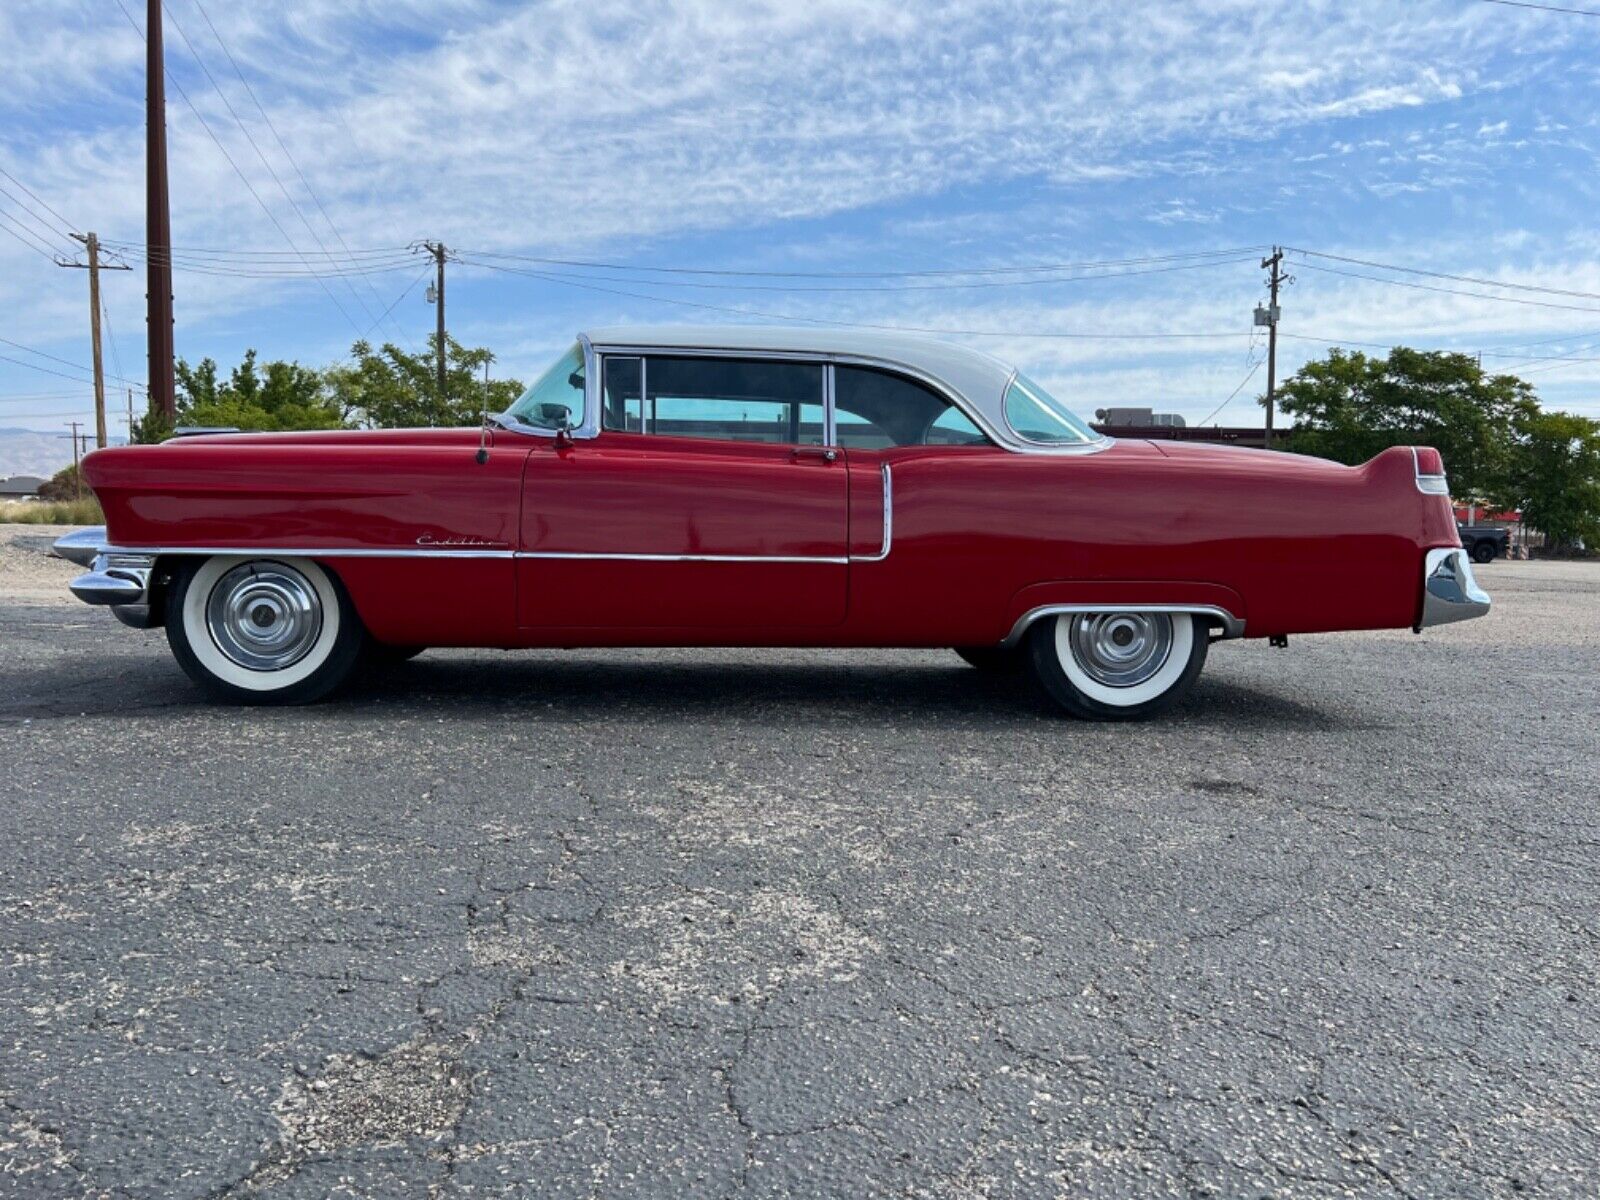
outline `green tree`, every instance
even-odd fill
[[[258,366],[256,350],[250,349],[225,381],[219,377],[218,363],[207,357],[194,367],[180,357],[174,367],[177,390],[177,426],[216,426],[269,431],[344,428],[348,423],[321,372],[294,362],[274,361]],[[151,412],[135,423],[134,441],[148,443],[166,439],[173,430],[158,414]]]
[[[523,392],[523,385],[515,379],[492,379],[486,391],[483,381],[484,366],[495,359],[487,348],[467,348],[448,336],[445,393],[439,394],[435,353],[436,337],[430,337],[428,352],[414,355],[389,342],[376,350],[364,340],[352,346],[353,365],[331,367],[324,375],[331,394],[343,412],[360,425],[379,428],[476,426],[483,410],[502,412]]]
[[[1432,445],[1442,453],[1454,496],[1481,500],[1498,492],[1510,470],[1517,446],[1516,426],[1539,413],[1532,386],[1513,375],[1486,375],[1474,356],[1395,347],[1385,359],[1334,348],[1325,359],[1308,362],[1279,391],[1280,409],[1296,419],[1287,443],[1291,450],[1355,465],[1391,446],[1410,444]]]
[[[41,485],[38,490],[38,498],[43,501],[68,501],[77,499],[87,494],[87,489],[82,483],[77,463],[63,468]]]
[[[1544,533],[1553,548],[1567,548],[1581,541],[1590,546],[1600,543],[1600,421],[1564,413],[1534,413],[1518,422],[1519,444],[1498,497],[1502,503],[1521,510],[1525,524]]]

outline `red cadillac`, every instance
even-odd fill
[[[1082,717],[1135,718],[1167,708],[1193,685],[1213,640],[1344,630],[1423,627],[1485,614],[1490,607],[1461,549],[1439,454],[1430,448],[1396,447],[1355,468],[1289,454],[1099,437],[1044,389],[1001,361],[968,349],[895,335],[779,328],[607,328],[587,333],[508,410],[475,429],[204,435],[91,453],[83,468],[109,523],[62,539],[57,552],[93,568],[71,590],[136,627],[164,626],[176,660],[216,700],[296,704],[327,696],[365,660],[404,659],[427,647],[721,646],[950,647],[979,670],[1030,669],[1062,707]]]

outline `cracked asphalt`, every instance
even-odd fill
[[[1600,1191],[1600,871],[1600,564],[1496,564],[1481,573],[1498,606],[1491,618],[1426,634],[1365,634],[1217,646],[1194,696],[1168,720],[1131,728],[1072,723],[1019,683],[985,678],[948,653],[431,652],[315,709],[245,712],[202,705],[155,633],[138,633],[34,585],[74,569],[30,557],[43,534],[22,533],[0,569],[0,1194],[22,1196],[778,1196],[1075,1197],[1592,1196]]]

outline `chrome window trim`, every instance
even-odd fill
[[[824,406],[824,432],[823,443],[825,447],[834,448],[838,447],[835,402],[835,362],[829,361],[824,364],[823,400]]]
[[[851,555],[850,562],[880,562],[887,558],[892,547],[893,513],[891,465],[884,462],[881,466],[883,497],[883,536],[880,550],[875,555]]]
[[[840,366],[867,366],[919,382],[959,409],[998,448],[1012,454],[1097,454],[1115,444],[1115,439],[1102,433],[1096,442],[1058,443],[1031,442],[1007,427],[996,426],[969,400],[936,376],[892,358],[882,358],[861,354],[833,354],[824,350],[742,350],[713,346],[654,346],[645,342],[604,342],[595,348],[596,354],[641,355],[657,354],[677,358],[772,358],[778,362],[813,363]],[[1005,419],[1005,389],[1000,396],[1000,418]],[[829,414],[834,402],[834,392],[829,388]],[[1013,370],[1006,380],[1007,388],[1018,373]],[[831,446],[837,446],[838,429],[836,425]]]
[[[1006,402],[1010,392],[1020,374],[1020,369],[1012,369],[1001,395],[1000,415],[1005,424],[1010,435],[1036,452],[1040,450],[1085,452],[1090,450],[1107,448],[1112,439],[1105,434],[1096,434],[1096,440],[1079,443],[1054,443],[1038,442],[1023,435],[1010,423]]]
[[[824,355],[800,352],[735,351],[704,348],[627,347],[603,345],[595,351],[602,372],[606,361],[613,358],[638,358],[640,362],[641,433],[651,436],[692,436],[694,440],[733,445],[802,445],[806,443],[770,443],[731,438],[703,437],[696,435],[658,435],[654,428],[653,411],[647,429],[645,417],[648,395],[648,360],[650,356],[715,358],[728,360],[749,359],[819,365],[823,367],[818,401],[824,411],[824,445],[832,448],[836,444],[831,438],[832,415],[832,385],[830,360]]]
[[[605,343],[596,348],[599,355],[644,356],[652,354],[671,357],[749,358],[781,361],[822,363],[825,367],[840,365],[854,365],[882,370],[908,378],[926,386],[962,412],[998,447],[1013,452],[1024,452],[1023,446],[1007,445],[1005,437],[966,400],[941,380],[918,369],[892,360],[859,355],[848,355],[806,351],[733,350],[710,347],[670,347],[640,344]],[[834,425],[827,445],[837,447],[837,428],[833,418],[834,390],[831,370],[825,370],[826,419]]]
[[[600,414],[598,410],[601,384],[596,375],[597,357],[592,343],[586,334],[580,333],[576,339],[583,353],[585,377],[584,400],[584,416],[581,424],[565,432],[573,439],[593,439],[600,433]],[[533,426],[510,417],[509,409],[495,416],[505,431],[528,435],[552,438],[561,436],[562,431]]]
[[[1040,606],[1030,610],[1019,618],[1000,646],[1006,648],[1015,645],[1032,624],[1043,617],[1079,613],[1135,612],[1184,613],[1214,617],[1222,622],[1225,636],[1229,638],[1243,637],[1246,623],[1227,610],[1218,606],[1202,605],[1135,603],[1056,604]]]

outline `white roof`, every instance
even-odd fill
[[[791,352],[849,359],[867,359],[932,377],[967,403],[992,430],[1003,433],[1007,430],[1002,414],[1003,395],[1015,369],[988,354],[960,346],[912,335],[886,331],[774,326],[726,325],[709,326],[663,325],[606,327],[584,331],[597,348],[643,348]]]

